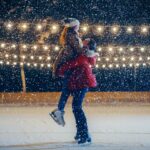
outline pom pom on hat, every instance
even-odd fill
[[[80,24],[79,20],[78,20],[74,18],[66,18],[62,20],[62,24],[67,27],[73,27],[78,26],[78,28]]]

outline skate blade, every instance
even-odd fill
[[[49,113],[49,114],[54,121],[59,125],[61,125],[56,118],[52,113]]]
[[[87,142],[83,143],[77,144],[82,147],[82,146],[85,147],[83,146],[88,146],[92,144],[92,142]]]

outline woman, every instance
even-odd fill
[[[83,46],[82,41],[79,36],[78,30],[79,30],[80,23],[77,19],[71,18],[66,18],[68,19],[64,19],[63,22],[64,28],[60,36],[60,44],[62,47],[62,48],[59,54],[54,63],[53,68],[53,76],[56,76],[56,73],[59,68],[68,61],[71,60],[75,59],[78,55],[82,53],[82,48]],[[69,97],[70,93],[68,93],[68,89],[66,85],[67,85],[68,80],[67,80],[69,75],[71,74],[71,71],[67,71],[65,74],[64,80],[63,83],[61,96],[59,100],[58,109],[55,110],[51,113],[50,114],[55,121],[59,124],[63,126],[65,125],[65,122],[63,117],[64,115],[64,110],[59,109],[59,106],[63,103],[61,102],[67,101],[68,97]]]

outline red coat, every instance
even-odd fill
[[[84,88],[95,87],[97,85],[95,76],[92,72],[92,70],[91,66],[95,65],[96,61],[96,57],[88,57],[84,55],[80,55],[74,60],[72,60],[68,62],[63,65],[62,66],[58,71],[58,75],[63,76],[64,76],[65,71],[72,69],[71,72],[72,70],[70,77],[68,79],[68,86],[70,90],[80,89]]]

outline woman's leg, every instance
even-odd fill
[[[70,96],[70,91],[66,88],[65,87],[62,91],[58,104],[58,110],[63,111],[64,111],[65,106],[69,96]]]
[[[78,136],[80,141],[83,141],[83,143],[87,141],[86,140],[89,138],[88,131],[88,127],[86,117],[82,108],[82,103],[84,99],[85,95],[88,90],[87,88],[83,88],[85,89],[77,90],[72,92],[73,98],[72,109],[73,107],[73,112],[75,119],[77,130],[77,134]]]

